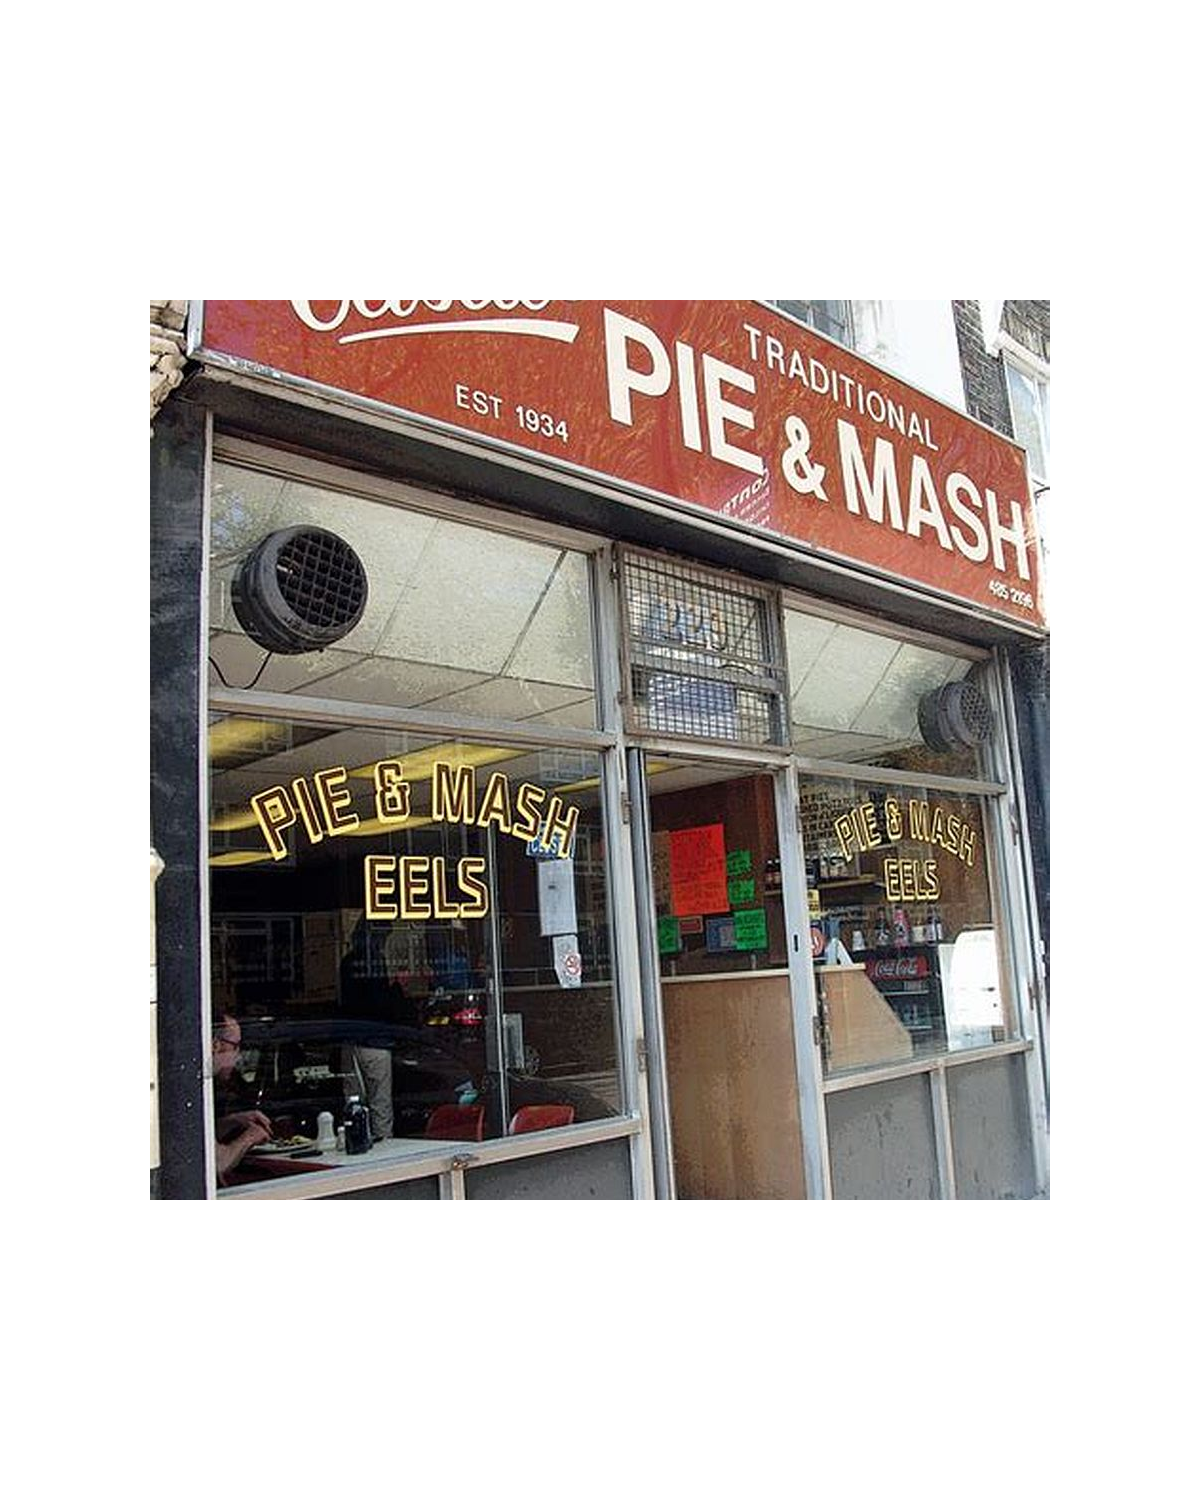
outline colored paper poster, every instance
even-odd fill
[[[726,872],[730,877],[750,875],[751,870],[751,854],[748,849],[729,851],[726,857]]]
[[[670,834],[665,832],[655,832],[651,838],[651,854],[652,876],[656,913],[660,916],[668,915],[672,912],[671,899],[671,853]]]
[[[679,931],[681,935],[698,935],[704,932],[704,917],[697,915],[679,919]]]
[[[733,916],[718,916],[705,919],[705,941],[706,951],[710,953],[723,953],[737,948]]]
[[[730,879],[727,884],[729,905],[733,906],[747,905],[753,901],[755,896],[755,881],[752,877],[747,879]]]
[[[746,910],[738,910],[733,914],[735,947],[739,950],[764,950],[768,947],[767,940],[766,913],[762,907]]]
[[[657,925],[658,949],[660,954],[668,954],[680,951],[682,947],[679,918],[669,917],[659,917]]]
[[[679,916],[728,911],[725,864],[724,825],[719,823],[670,832],[670,863],[673,914]]]

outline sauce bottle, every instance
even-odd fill
[[[345,1149],[347,1154],[363,1154],[370,1150],[371,1143],[369,1114],[358,1095],[350,1096],[347,1105],[345,1123]]]

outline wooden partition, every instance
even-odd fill
[[[805,1190],[790,991],[786,972],[774,971],[662,980],[667,1070],[677,1197],[684,1199],[804,1198]]]

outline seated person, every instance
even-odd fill
[[[219,1106],[215,1129],[217,1182],[223,1186],[228,1185],[229,1175],[253,1146],[271,1139],[272,1129],[270,1118],[257,1109],[220,1113]],[[239,1022],[226,1005],[216,1005],[213,1018],[212,1057],[215,1098],[232,1078],[241,1046],[241,1031]]]

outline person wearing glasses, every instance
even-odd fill
[[[216,1123],[216,1168],[218,1184],[227,1187],[229,1175],[253,1146],[271,1139],[272,1128],[270,1119],[258,1109],[219,1114]],[[241,1047],[241,1029],[238,1020],[227,1007],[219,1005],[214,1011],[213,1024],[212,1053],[214,1085],[218,1089],[232,1078]]]

